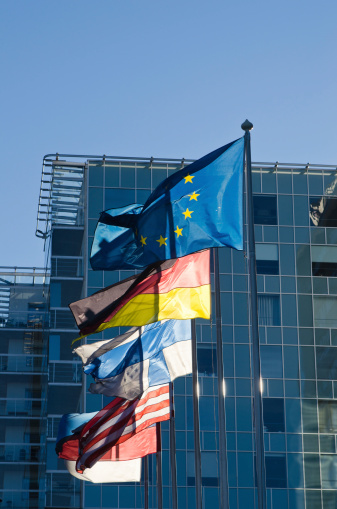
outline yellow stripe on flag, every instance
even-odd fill
[[[140,326],[162,320],[167,319],[177,319],[210,318],[210,285],[206,285],[194,288],[177,288],[165,294],[141,294],[136,296],[121,308],[109,322],[102,323],[94,332],[99,332],[111,327],[120,326]]]

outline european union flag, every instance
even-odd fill
[[[161,183],[150,196],[145,205],[134,204],[123,208],[107,210],[101,214],[95,233],[90,260],[93,270],[113,270],[143,268],[152,263],[182,256],[207,248],[227,246],[243,250],[243,218],[242,220],[244,137],[229,144],[216,150],[175,173]]]

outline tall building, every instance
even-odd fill
[[[263,415],[268,509],[331,509],[337,507],[337,464],[336,445],[337,423],[337,366],[336,357],[337,335],[337,209],[336,168],[331,166],[255,163],[253,167],[254,212],[258,282],[258,296],[263,394]],[[139,485],[95,485],[72,478],[54,454],[57,425],[62,413],[99,410],[109,399],[87,393],[88,380],[82,380],[80,362],[73,357],[70,344],[77,334],[75,324],[68,307],[69,303],[134,274],[133,271],[92,271],[89,264],[90,248],[99,212],[133,203],[142,204],[161,181],[190,162],[186,160],[150,159],[60,155],[56,154],[44,157],[36,234],[44,239],[51,273],[50,286],[50,323],[47,422],[46,508],[140,508],[144,506],[144,488]],[[252,377],[248,303],[247,261],[245,253],[223,248],[220,252],[221,305],[224,360],[226,422],[230,509],[256,508],[254,434],[252,416]],[[210,322],[197,319],[200,435],[201,441],[203,501],[205,509],[218,508],[219,486],[216,344],[215,316]],[[176,432],[178,491],[178,508],[195,508],[195,486],[192,399],[192,378],[186,377],[175,381]],[[172,501],[169,461],[169,440],[168,425],[162,425],[163,499],[165,508],[170,508]],[[155,459],[150,459],[149,507],[156,507]],[[95,335],[95,339],[113,337],[123,331],[119,328]]]
[[[0,507],[15,508],[45,508],[46,435],[47,423],[47,392],[48,370],[47,356],[49,322],[48,315],[49,274],[43,269],[37,269],[0,267],[0,440]]]

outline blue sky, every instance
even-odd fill
[[[240,125],[247,118],[255,124],[252,139],[252,161],[337,164],[336,143],[336,71],[337,38],[336,33],[337,3],[332,1],[292,0],[282,1],[168,0],[2,0],[0,4],[0,126],[1,168],[0,231],[1,239],[0,266],[44,266],[43,242],[34,236],[43,156],[48,153],[83,153],[149,157],[196,158],[242,135]]]

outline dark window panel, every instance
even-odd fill
[[[259,274],[274,275],[278,275],[279,273],[279,264],[278,260],[257,260],[256,263],[257,273]]]
[[[266,455],[265,459],[266,477],[266,488],[287,488],[286,460],[285,455],[278,455],[272,456]]]
[[[197,355],[198,371],[199,375],[208,376],[212,376],[217,374],[217,369],[216,350],[215,348],[202,345],[198,345],[197,351]]]
[[[265,430],[269,432],[285,432],[284,409],[284,400],[281,398],[263,398],[263,421]]]
[[[277,225],[277,203],[276,196],[269,196],[255,195],[253,196],[254,214],[254,223],[256,224],[273,225]]]

